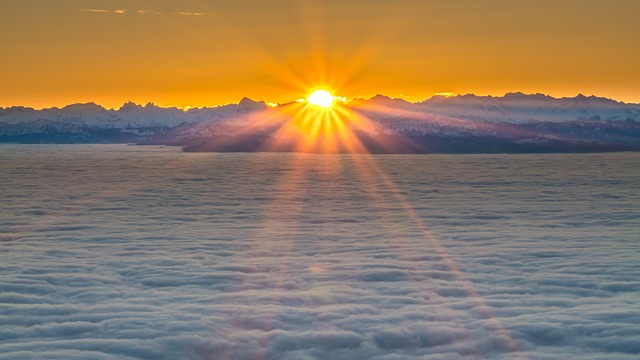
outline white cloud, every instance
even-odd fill
[[[0,149],[2,195],[0,231],[5,234],[0,255],[0,359],[303,359],[636,359],[640,353],[640,286],[636,244],[639,214],[638,192],[630,191],[638,155],[428,156],[381,156],[376,161],[398,188],[393,191],[376,181],[374,192],[364,179],[362,157],[282,154],[183,154],[174,149],[116,146],[34,146],[3,145]],[[422,232],[426,223],[451,258],[444,258]],[[474,298],[453,269],[451,260],[483,299]],[[418,220],[407,216],[398,193],[416,210]],[[603,192],[630,195],[603,198]],[[625,215],[624,222],[604,222]],[[572,167],[578,159],[589,166]],[[345,213],[352,221],[340,221]]]

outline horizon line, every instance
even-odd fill
[[[499,95],[481,95],[473,93],[465,93],[441,92],[435,93],[430,97],[416,101],[410,101],[407,96],[401,96],[397,97],[385,95],[380,93],[367,98],[362,96],[353,97],[345,101],[345,104],[360,100],[369,101],[378,97],[382,97],[394,100],[398,100],[413,104],[419,104],[435,98],[443,98],[445,99],[467,97],[472,96],[480,98],[505,98],[510,95],[533,96],[542,96],[556,100],[581,98],[593,98],[610,100],[623,105],[640,105],[640,102],[627,102],[609,97],[579,93],[574,96],[562,96],[558,97],[539,92],[533,93],[527,93],[520,91],[512,91]],[[11,105],[6,107],[0,106],[0,109],[22,108],[36,110],[36,111],[62,109],[69,106],[76,105],[87,105],[91,104],[96,105],[108,111],[118,111],[128,104],[133,104],[141,107],[152,106],[164,109],[178,109],[184,111],[188,111],[192,109],[210,109],[234,105],[239,105],[244,99],[257,103],[263,103],[267,106],[272,107],[276,107],[286,105],[300,100],[296,99],[285,102],[268,102],[264,100],[255,100],[249,97],[245,96],[237,102],[199,106],[193,106],[159,105],[152,101],[143,102],[137,103],[131,100],[124,101],[118,108],[105,106],[95,101],[81,102],[75,102],[64,105],[44,107],[39,107],[24,105]]]

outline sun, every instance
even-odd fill
[[[334,97],[329,91],[322,89],[313,91],[307,98],[306,101],[310,104],[326,109],[330,107],[334,101]]]

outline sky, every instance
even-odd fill
[[[640,104],[640,48],[636,43],[640,28],[640,1],[630,0],[446,0],[352,0],[348,1],[240,0],[127,1],[119,0],[0,0],[0,41],[3,53],[0,68],[0,107],[19,105],[41,108],[93,101],[106,107],[117,107],[130,100],[139,103],[153,102],[162,106],[207,106],[236,103],[243,97],[270,102],[289,102],[305,96],[313,89],[326,88],[346,98],[369,97],[379,93],[418,102],[439,93],[502,95],[507,92],[544,93],[554,96],[597,95]]]

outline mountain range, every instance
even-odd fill
[[[498,97],[490,96],[462,95],[449,97],[435,96],[425,101],[414,103],[381,95],[368,99],[356,99],[339,105],[347,127],[351,127],[352,119],[366,119],[367,126],[353,127],[352,132],[364,147],[361,151],[377,153],[496,153],[611,151],[640,151],[640,104],[629,104],[601,97],[579,95],[571,98],[556,98],[542,94],[525,94],[517,92]],[[165,108],[149,103],[143,106],[128,102],[118,109],[107,109],[94,103],[68,105],[62,108],[35,109],[24,107],[0,108],[0,142],[39,143],[120,143],[157,144],[182,146],[188,151],[301,151],[289,142],[271,140],[285,137],[279,129],[295,120],[291,110],[300,103],[293,103],[270,106],[263,102],[244,98],[239,103],[216,107],[183,109],[173,107]],[[339,146],[332,151],[350,151]],[[265,143],[275,144],[266,148]]]

